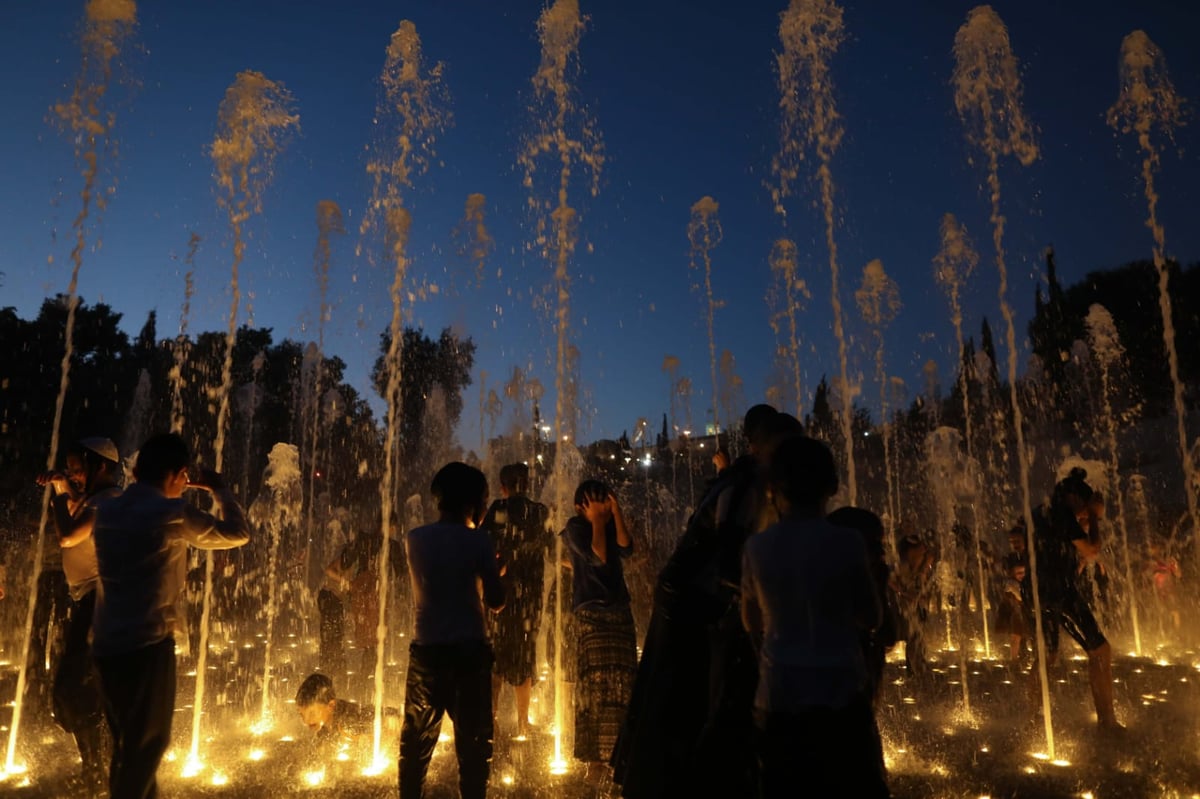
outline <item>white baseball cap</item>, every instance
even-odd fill
[[[102,437],[90,437],[82,439],[78,442],[80,446],[95,453],[106,460],[115,463],[120,463],[121,459],[116,445],[110,439]]]

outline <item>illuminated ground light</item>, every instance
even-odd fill
[[[204,766],[202,762],[197,758],[193,756],[189,756],[181,772],[181,776],[185,778],[191,778],[197,776],[203,770]]]
[[[1042,752],[1035,752],[1030,755],[1035,759],[1042,761],[1049,761],[1051,757],[1047,754]]]
[[[1052,765],[1059,767],[1068,767],[1072,764],[1070,762],[1064,759],[1057,759],[1050,761]]]
[[[568,771],[568,763],[564,760],[560,758],[550,760],[550,773],[553,775],[565,775]]]
[[[510,774],[506,774],[501,777],[501,781],[503,785],[508,786],[512,786],[514,783],[514,777]]]
[[[1094,794],[1090,791],[1085,791],[1080,794],[1080,799],[1095,799]]]
[[[314,787],[318,786],[324,781],[325,775],[324,769],[305,772],[303,775],[303,780],[305,784]]]
[[[26,764],[15,764],[0,771],[0,781],[4,781],[11,777],[13,777],[25,774],[28,770]]]
[[[265,752],[261,749],[252,749],[248,754],[248,759],[255,762],[260,761],[265,757]]]
[[[227,775],[219,771],[215,771],[212,776],[211,780],[211,784],[215,786],[222,786],[227,784],[229,780]]]
[[[386,771],[393,762],[381,753],[379,753],[374,758],[371,764],[362,770],[362,775],[370,777],[378,776]]]

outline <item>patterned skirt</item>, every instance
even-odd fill
[[[608,762],[628,709],[637,668],[636,633],[632,613],[628,607],[614,608],[584,607],[574,611],[578,627],[578,672],[575,687],[575,714],[574,757],[585,762]]]

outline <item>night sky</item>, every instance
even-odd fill
[[[201,235],[190,331],[225,330],[232,236],[217,203],[207,149],[215,134],[218,104],[239,70],[254,69],[287,87],[295,97],[301,130],[278,160],[242,266],[243,322],[274,328],[275,338],[315,339],[318,299],[314,263],[316,202],[334,199],[346,215],[349,233],[334,244],[327,349],[349,363],[348,379],[365,395],[380,333],[390,320],[389,271],[354,255],[358,224],[371,189],[364,169],[385,48],[402,18],[414,21],[428,66],[441,60],[455,124],[437,142],[439,160],[405,197],[413,216],[411,284],[439,288],[405,309],[432,335],[449,325],[477,343],[476,383],[467,390],[461,440],[477,447],[479,371],[498,391],[515,366],[529,369],[548,387],[542,410],[553,413],[553,330],[531,299],[550,281],[551,267],[532,250],[517,152],[531,125],[531,79],[540,59],[535,24],[542,2],[352,2],[176,0],[140,4],[138,30],[110,93],[119,153],[106,161],[102,184],[116,187],[106,212],[92,217],[79,291],[87,302],[105,301],[121,314],[131,336],[156,308],[160,338],[178,331],[188,236]],[[829,271],[815,183],[805,174],[783,230],[765,186],[779,137],[774,59],[783,2],[605,0],[581,5],[587,18],[577,95],[595,121],[607,156],[598,197],[577,190],[571,201],[582,213],[572,295],[573,339],[580,349],[585,425],[579,438],[616,437],[646,416],[655,432],[670,400],[663,356],[673,355],[693,383],[692,426],[698,429],[711,408],[705,297],[689,288],[689,208],[706,194],[718,201],[725,240],[712,252],[717,349],[733,352],[748,405],[765,397],[774,344],[766,313],[770,245],[785,232],[801,245],[801,271],[812,293],[804,318],[805,390],[838,370],[830,320]],[[950,88],[953,40],[971,5],[945,2],[844,4],[847,39],[831,64],[845,137],[832,162],[851,373],[863,375],[864,403],[874,404],[873,349],[853,297],[866,262],[877,257],[899,285],[903,309],[888,335],[889,371],[919,393],[925,361],[939,362],[943,388],[952,380],[954,339],[945,297],[931,277],[942,214],[955,212],[980,250],[980,268],[966,290],[967,331],[977,334],[983,314],[1003,344],[983,169],[972,165]],[[1151,255],[1136,142],[1106,126],[1105,112],[1117,100],[1119,48],[1124,35],[1140,27],[1163,50],[1177,91],[1193,111],[1200,96],[1200,6],[1190,2],[996,2],[1021,66],[1026,114],[1036,127],[1041,158],[1028,168],[1006,158],[1001,173],[1012,299],[1022,340],[1037,285],[1045,280],[1042,252],[1053,243],[1062,281]],[[83,2],[10,3],[0,29],[3,123],[0,127],[0,303],[31,319],[43,298],[68,288],[72,223],[82,182],[70,141],[48,122],[50,105],[67,98],[77,73]],[[1165,153],[1157,182],[1168,253],[1187,264],[1200,259],[1200,124],[1193,115]],[[451,236],[471,192],[487,195],[486,225],[496,244],[481,287]]]

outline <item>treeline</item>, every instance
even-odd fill
[[[298,445],[304,477],[313,480],[313,495],[328,506],[378,507],[385,440],[384,419],[377,419],[368,400],[345,381],[345,362],[319,353],[315,345],[285,339],[276,343],[270,328],[241,327],[236,334],[222,468],[247,502],[257,495],[270,448],[279,441]],[[145,437],[182,421],[181,432],[191,444],[197,462],[211,467],[216,462],[217,422],[226,340],[224,332],[205,332],[186,338],[159,338],[153,310],[133,340],[119,327],[123,316],[104,303],[76,302],[71,359],[60,427],[60,449],[74,439],[95,434],[113,438],[124,457],[133,453]],[[23,525],[40,510],[41,493],[33,477],[45,469],[60,385],[69,297],[61,295],[45,300],[34,320],[22,320],[12,308],[0,309],[0,496],[4,497],[0,526]],[[402,465],[395,495],[401,498],[421,489],[426,479],[420,468],[443,454],[434,450],[448,445],[462,409],[461,391],[469,384],[475,344],[445,331],[432,340],[419,330],[405,329],[401,366],[401,399],[394,455]],[[384,333],[372,380],[382,397],[389,341]]]

